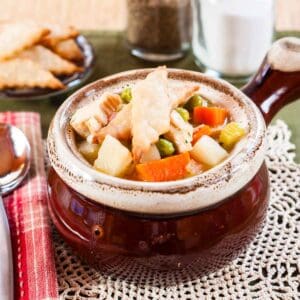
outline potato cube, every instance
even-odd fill
[[[193,159],[195,159],[197,162],[205,164],[210,166],[214,166],[216,165],[226,158],[228,155],[227,151],[226,151],[212,138],[208,136],[204,135],[199,139],[193,147],[192,151],[190,152]]]
[[[161,158],[159,151],[156,145],[152,145],[148,151],[142,155],[141,160],[140,158],[140,163],[145,163],[151,161],[160,160]]]
[[[122,176],[126,171],[129,167],[132,162],[132,157],[131,153],[120,141],[109,135],[107,135],[104,140],[99,150],[98,157],[94,163],[94,167],[98,170],[110,175],[115,176]]]
[[[79,143],[78,148],[79,151],[83,156],[86,160],[93,164],[93,162],[97,159],[98,153],[100,146],[99,144],[91,144],[86,141],[81,141],[83,142]]]

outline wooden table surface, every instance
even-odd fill
[[[28,18],[35,19],[40,21],[68,23],[76,26],[81,29],[110,30],[123,30],[126,25],[126,0],[39,0],[1,0],[0,13],[0,19],[13,19]],[[276,14],[277,14],[276,28],[283,31],[292,30],[300,31],[300,0],[277,0]]]

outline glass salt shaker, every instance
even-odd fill
[[[192,47],[196,63],[208,74],[218,77],[224,78],[232,82],[237,83],[246,81],[258,68],[271,45],[273,40],[274,30],[274,0],[192,0],[193,14],[193,28]]]
[[[191,10],[191,0],[127,0],[128,14],[126,37],[132,53],[135,56],[145,60],[158,62],[174,60],[183,57],[189,48],[191,36],[192,17]]]

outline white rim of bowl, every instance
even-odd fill
[[[110,207],[135,213],[166,215],[175,214],[182,214],[200,210],[216,204],[235,193],[249,182],[255,175],[263,163],[265,150],[265,124],[262,115],[256,105],[240,91],[225,81],[209,77],[198,72],[174,69],[168,69],[170,77],[175,79],[183,77],[187,80],[193,78],[195,82],[208,84],[216,89],[224,90],[243,105],[247,116],[250,130],[248,134],[246,145],[236,153],[217,166],[199,175],[177,181],[159,182],[143,182],[124,179],[110,176],[95,170],[85,162],[79,159],[78,154],[72,149],[71,140],[67,137],[66,132],[70,131],[69,123],[70,117],[69,110],[74,101],[79,101],[82,96],[89,94],[91,90],[101,90],[101,86],[106,86],[119,80],[133,80],[141,78],[154,69],[142,69],[123,72],[96,81],[82,88],[68,98],[57,111],[50,127],[47,143],[50,160],[52,166],[65,183],[81,194],[96,202]]]

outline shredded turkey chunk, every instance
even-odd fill
[[[171,123],[170,130],[164,135],[166,138],[174,143],[176,148],[179,153],[183,153],[191,150],[192,148],[193,130],[193,126],[189,123],[183,120],[183,119],[177,111],[173,110],[171,114]]]
[[[104,93],[100,98],[81,108],[76,111],[72,117],[70,123],[71,125],[78,134],[83,137],[86,138],[91,135],[95,135],[101,128],[107,124],[112,113],[118,110],[118,108],[122,102],[121,97],[117,94]]]
[[[103,127],[100,131],[95,134],[95,139],[93,140],[97,140],[100,144],[104,139],[107,134],[108,135],[112,136],[118,139],[125,140],[129,139],[131,136],[131,103],[125,105],[108,124],[107,126]]]

